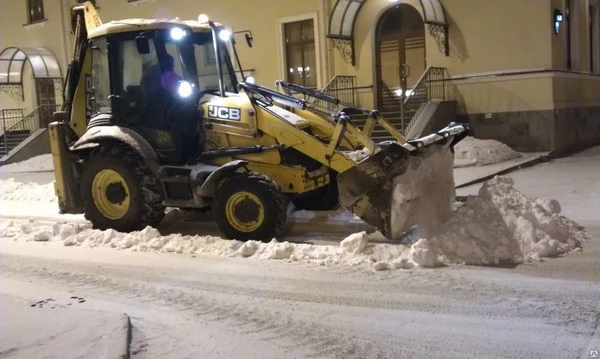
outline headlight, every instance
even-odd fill
[[[221,30],[219,33],[219,38],[223,41],[229,41],[231,37],[231,32],[228,30]]]
[[[189,97],[192,93],[193,91],[192,86],[189,82],[185,81],[181,81],[180,80],[179,85],[177,90],[180,97],[185,98]]]
[[[176,27],[174,28],[172,28],[170,32],[170,35],[173,40],[178,41],[182,39],[186,36],[186,31],[180,28]]]

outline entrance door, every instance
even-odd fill
[[[378,108],[383,111],[399,111],[401,97],[410,93],[410,92],[426,69],[425,56],[425,33],[424,24],[420,14],[413,6],[402,4],[393,7],[386,11],[380,20],[377,29],[377,74]]]
[[[52,115],[56,110],[56,97],[54,85],[54,79],[36,79],[36,86],[37,104],[39,108],[38,113],[39,118],[38,119],[40,128],[44,128],[48,126],[52,119]]]

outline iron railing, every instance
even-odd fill
[[[445,81],[446,69],[439,67],[428,67],[408,96],[404,100],[402,108],[402,127],[405,133],[408,133],[411,127],[415,126],[415,121],[426,106],[428,102],[438,102],[445,101],[446,96]]]
[[[325,87],[321,92],[331,95],[339,99],[340,101],[352,104],[356,104],[356,90],[358,89],[356,85],[356,76],[336,75]],[[311,103],[308,104],[311,109],[322,113],[329,114],[336,109],[336,105],[315,98]]]
[[[16,146],[20,138],[22,138],[23,134],[30,134],[42,128],[47,128],[52,119],[53,113],[60,110],[61,105],[41,105],[33,111],[19,120],[11,126],[4,128],[4,132],[2,136],[4,148],[6,154]]]
[[[429,102],[440,102],[446,100],[446,68],[430,66],[426,69],[413,88],[399,95],[397,91],[392,91],[384,82],[380,83],[382,94],[379,105],[379,109],[395,127],[405,133],[415,126],[415,121],[426,107]],[[368,88],[372,89],[372,86],[356,87],[356,76],[336,75],[320,92],[330,95],[340,100],[340,102],[358,105],[358,90]],[[288,95],[304,97],[308,109],[321,115],[328,116],[337,110],[339,105],[316,98],[309,98],[292,90],[283,88]]]
[[[13,126],[17,123],[24,118],[25,109],[4,109],[0,110],[0,114],[1,126],[0,131],[1,131],[0,135],[3,135],[7,129]]]

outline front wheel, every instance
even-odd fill
[[[269,241],[280,232],[286,220],[286,203],[278,186],[268,177],[254,173],[243,174],[235,172],[221,182],[217,190],[213,205],[213,218],[219,229],[227,239]]]

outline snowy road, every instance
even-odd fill
[[[518,188],[529,195],[557,198],[565,214],[587,228],[592,238],[581,250],[563,257],[509,267],[454,266],[441,268],[374,272],[367,267],[309,265],[295,262],[178,254],[120,251],[110,248],[66,247],[60,244],[2,240],[0,250],[0,294],[31,303],[49,297],[66,300],[72,296],[84,297],[86,301],[76,305],[82,308],[129,314],[133,325],[132,353],[134,358],[420,358],[428,357],[477,358],[588,358],[590,349],[600,349],[600,172],[600,151],[598,147],[584,153],[511,174]],[[293,238],[327,244],[338,241],[360,228],[360,224],[332,226],[337,220],[353,218],[331,213],[330,216],[303,217],[296,220],[312,223],[292,226]],[[46,212],[53,204],[4,202],[0,206],[0,215],[22,211],[18,217],[31,216],[56,218],[56,214]],[[163,225],[163,232],[196,231],[196,224],[176,216]],[[475,193],[479,186],[462,189],[459,194]],[[0,347],[0,357],[18,357],[18,351],[3,356]]]
[[[520,274],[518,270],[492,268],[455,268],[375,273],[361,269],[308,267],[296,264],[276,262],[250,262],[239,259],[192,258],[179,255],[122,252],[101,248],[68,248],[32,243],[25,245],[9,242],[4,244],[0,270],[4,294],[27,296],[23,288],[29,288],[28,296],[64,298],[74,295],[87,298],[81,307],[129,313],[134,326],[132,350],[137,358],[210,358],[241,357],[387,358],[424,357],[480,358],[515,357],[556,358],[583,357],[588,348],[600,345],[598,326],[600,318],[600,282],[572,280],[579,274],[563,265],[563,274],[571,279],[546,278]],[[572,257],[552,260],[576,263],[585,254],[576,252]],[[542,267],[548,263],[539,263],[531,266]]]

